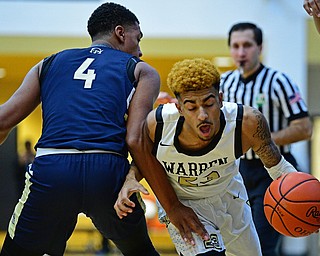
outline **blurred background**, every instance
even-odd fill
[[[303,171],[311,173],[320,179],[320,171],[320,37],[317,33],[311,18],[306,14],[302,6],[302,0],[245,0],[237,1],[215,0],[146,0],[132,1],[116,0],[114,1],[127,7],[137,15],[144,35],[141,44],[143,55],[142,59],[156,68],[161,76],[161,91],[169,91],[165,83],[167,75],[174,62],[187,58],[202,57],[212,60],[222,73],[234,68],[227,44],[227,33],[233,24],[242,21],[250,21],[261,27],[264,33],[264,47],[261,58],[264,64],[287,73],[300,87],[302,93],[308,104],[314,127],[314,133],[311,141],[293,144],[294,154]],[[94,9],[105,1],[94,0],[56,1],[50,0],[18,1],[14,0],[6,1],[0,0],[0,104],[4,103],[19,86],[28,70],[39,61],[45,57],[66,48],[83,47],[90,45],[90,40],[86,30],[87,20]],[[41,109],[37,108],[33,113],[13,130],[7,140],[0,148],[0,248],[11,213],[18,198],[19,189],[17,185],[16,173],[19,163],[19,156],[25,152],[25,142],[30,141],[33,147],[41,134]],[[86,217],[80,214],[76,230],[68,243],[67,253],[72,254],[83,251],[93,253],[101,249],[101,237]],[[147,215],[150,232],[155,245],[165,255],[175,255],[173,246],[164,227],[158,223],[153,196],[145,199],[147,203]],[[320,256],[319,234],[315,234],[305,238],[285,238],[283,244],[284,254],[289,256]]]

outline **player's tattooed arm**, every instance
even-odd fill
[[[276,165],[280,161],[281,157],[280,153],[277,147],[271,137],[269,126],[266,119],[262,113],[256,109],[249,107],[245,107],[244,110],[243,131],[242,138],[244,153],[251,147],[254,151],[260,158],[263,163],[266,167],[270,167]]]

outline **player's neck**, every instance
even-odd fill
[[[213,137],[209,140],[205,140],[200,138],[197,134],[189,133],[185,130],[182,130],[181,134],[178,136],[178,140],[181,147],[186,150],[194,151],[198,151],[203,149],[207,147],[211,142],[213,138]]]
[[[111,43],[105,40],[96,40],[92,42],[91,46],[106,46],[111,48],[116,49]]]

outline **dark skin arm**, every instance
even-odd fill
[[[25,77],[22,83],[15,93],[11,96],[9,100],[0,106],[0,145],[5,141],[11,130],[31,113],[40,103],[40,92],[39,71],[41,68],[42,62],[40,62],[29,71]]]
[[[127,143],[131,155],[135,163],[142,175],[146,180],[157,197],[159,201],[167,213],[171,221],[178,229],[182,237],[188,242],[192,244],[194,243],[191,232],[195,232],[205,239],[207,239],[207,233],[204,227],[192,209],[183,205],[178,199],[172,187],[162,166],[155,157],[151,154],[153,144],[148,135],[148,130],[146,126],[146,118],[148,114],[152,109],[155,101],[159,93],[160,83],[158,73],[145,63],[141,62],[136,66],[135,74],[138,81],[138,86],[130,105],[127,123]]]

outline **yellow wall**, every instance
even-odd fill
[[[42,56],[22,55],[17,56],[7,55],[0,55],[0,68],[4,68],[6,75],[0,79],[0,104],[1,104],[8,100],[21,83],[25,75],[32,66],[42,59]],[[24,144],[25,140],[30,140],[33,145],[35,144],[39,137],[41,130],[41,111],[38,107],[33,113],[22,122],[18,126],[17,132],[18,140],[18,151],[21,153],[22,150],[24,150]]]
[[[320,160],[319,156],[320,148],[320,117],[315,117],[313,121],[313,125],[314,131],[312,138],[311,151],[311,155],[315,157],[312,157],[311,159],[311,166],[312,174],[317,178],[320,180]]]
[[[316,30],[313,20],[308,20],[307,27],[307,32],[308,30],[307,37],[307,60],[308,64],[320,64],[320,37]]]
[[[4,103],[13,93],[19,86],[28,70],[39,61],[46,56],[66,48],[85,47],[90,44],[90,39],[81,37],[38,37],[10,36],[8,37],[0,37],[0,69],[5,70],[5,76],[0,79],[0,104]],[[217,66],[216,60],[220,57],[230,58],[226,38],[215,39],[211,38],[202,38],[198,39],[188,38],[181,38],[177,39],[171,38],[144,38],[141,43],[141,47],[144,55],[143,59],[158,70],[161,78],[161,90],[168,91],[166,84],[166,78],[169,71],[175,62],[185,58],[202,57],[213,60]],[[41,111],[39,107],[35,111],[18,126],[18,151],[22,150],[24,141],[29,139],[34,145],[39,138],[41,131]],[[311,19],[307,24],[308,32],[307,43],[308,41],[307,53],[308,63],[320,63],[319,44],[320,38],[315,29]],[[224,66],[218,66],[221,72],[233,68],[232,60]]]

